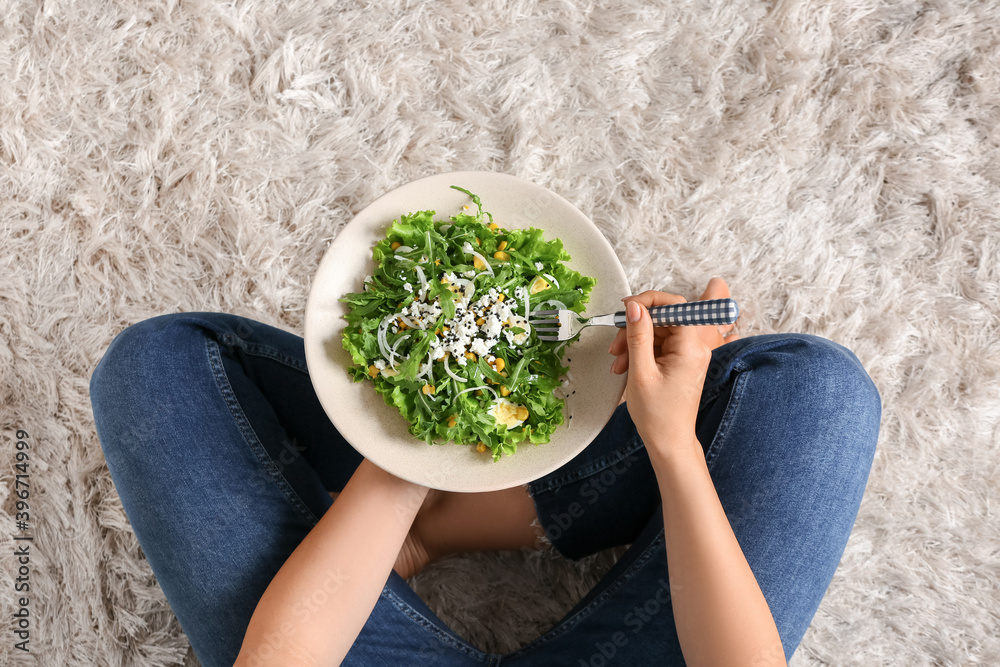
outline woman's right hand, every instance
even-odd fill
[[[627,326],[612,344],[610,352],[616,356],[611,371],[616,373],[629,372],[626,394],[628,410],[646,446],[677,446],[669,443],[695,444],[695,420],[712,350],[725,342],[721,333],[732,328],[684,326],[654,328],[647,309],[654,306],[685,302],[682,296],[656,291],[649,291],[625,299]],[[720,279],[716,278],[711,281],[702,298],[723,298],[729,296],[728,286]]]

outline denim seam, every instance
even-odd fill
[[[493,656],[478,650],[471,646],[462,642],[422,614],[386,586],[382,592],[382,596],[412,621],[422,628],[428,631],[437,638],[457,650],[481,662],[485,662]]]
[[[603,457],[591,462],[586,466],[567,472],[560,476],[550,479],[543,484],[535,482],[529,483],[529,490],[532,497],[540,493],[549,492],[560,487],[583,479],[618,464],[631,456],[644,447],[642,440],[637,435],[630,439],[627,446],[619,448]]]
[[[217,341],[206,340],[206,351],[217,386],[233,417],[242,435],[245,442],[274,482],[296,509],[315,525],[319,520],[301,499],[288,482],[280,473],[247,419],[233,391],[224,367]]]
[[[561,636],[575,627],[590,615],[612,595],[622,588],[630,580],[655,556],[659,553],[665,554],[665,536],[662,527],[658,534],[645,548],[632,564],[611,584],[593,600],[570,617],[560,622],[557,626],[528,645],[505,657],[509,659],[529,655],[539,649],[549,642]],[[668,600],[670,599],[668,590]]]
[[[731,424],[734,420],[740,404],[745,386],[752,371],[740,361],[734,368],[738,374],[734,382],[731,396],[712,441],[706,452],[706,463],[711,471],[712,464],[728,436]]]
[[[231,334],[223,334],[221,338],[221,342],[230,346],[239,346],[245,353],[274,360],[296,370],[308,374],[307,365],[298,359],[282,353],[269,346],[258,343],[249,343],[238,337]]]

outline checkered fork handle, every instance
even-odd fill
[[[739,315],[739,309],[737,303],[730,298],[689,302],[648,308],[654,326],[715,325],[723,325],[735,323]],[[615,314],[615,325],[623,329],[626,325],[625,311],[620,311]]]

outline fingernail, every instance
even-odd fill
[[[631,301],[627,303],[626,307],[626,311],[627,321],[630,323],[635,323],[640,320],[641,314],[638,304]]]

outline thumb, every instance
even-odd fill
[[[627,301],[626,306],[627,339],[629,351],[629,368],[643,375],[651,371],[655,366],[655,356],[653,346],[653,325],[647,310],[644,306],[634,301]]]

